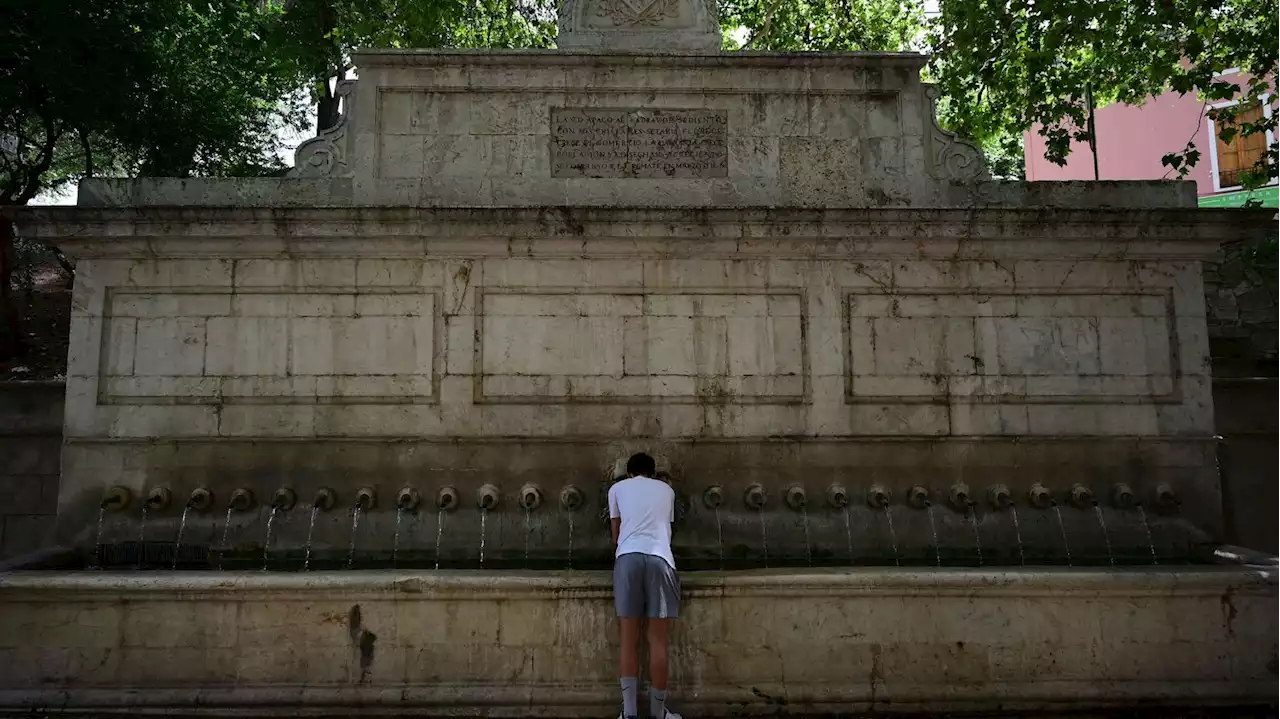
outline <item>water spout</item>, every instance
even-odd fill
[[[524,567],[527,569],[529,565],[529,558],[531,539],[533,533],[532,520],[531,518],[532,512],[531,508],[525,507],[523,512],[524,516],[524,526],[525,530],[524,545]]]
[[[909,488],[907,495],[907,504],[912,507],[918,509],[922,509],[931,506],[929,489],[919,485]]]
[[[832,484],[827,489],[826,494],[827,502],[832,508],[839,509],[847,508],[849,501],[848,493],[844,486],[839,484]]]
[[[1013,497],[1008,487],[1002,484],[996,484],[988,488],[988,500],[992,508],[998,511],[1013,507]]]
[[[228,506],[224,520],[224,526],[221,538],[220,546],[223,550],[219,554],[217,566],[218,570],[222,568],[222,554],[225,553],[228,541],[232,515],[234,510],[232,506]]]
[[[322,509],[321,503],[315,502],[312,507],[304,552],[304,560],[303,571],[309,571],[310,560],[311,562],[313,534],[318,514]]]
[[[443,532],[443,526],[447,510],[443,507],[438,509],[437,524],[437,534],[435,544],[435,570],[440,570],[440,555]]]
[[[724,549],[723,544],[722,521],[720,513],[720,505],[716,504],[713,508],[716,526],[717,536],[717,543],[719,567],[722,571],[724,568]]]
[[[455,509],[459,506],[460,499],[457,490],[451,486],[446,486],[437,491],[435,504],[437,509],[443,512],[451,511]]]
[[[1103,536],[1109,563],[1113,568],[1115,565],[1115,560],[1107,526],[1104,517],[1101,506],[1095,502],[1093,508]]]
[[[393,536],[393,546],[391,558],[392,566],[395,569],[398,565],[398,552],[402,522],[405,511],[403,507],[397,506],[396,513],[395,526]]]
[[[801,511],[805,509],[807,505],[807,496],[803,487],[799,486],[792,486],[787,489],[784,497],[787,504],[793,511]]]
[[[164,487],[158,487],[152,489],[148,494],[143,503],[144,507],[151,511],[162,511],[168,508],[171,503],[171,493],[169,489]]]
[[[139,525],[139,541],[137,561],[135,564],[135,569],[142,569],[145,564],[145,552],[146,548],[145,539],[145,532],[148,514],[148,504],[144,502],[141,509],[141,517]]]
[[[328,488],[320,488],[316,493],[313,499],[312,507],[321,511],[328,511],[332,510],[336,503],[336,495],[334,491]]]
[[[480,530],[479,560],[480,568],[483,569],[484,565],[486,538],[486,532],[487,517],[489,510],[487,507],[482,507],[480,511],[481,515]]]
[[[1068,499],[1071,504],[1078,509],[1088,509],[1096,505],[1095,497],[1093,491],[1082,484],[1074,484],[1070,491]]]
[[[176,570],[178,566],[181,547],[187,521],[188,515],[192,508],[190,501],[184,507],[181,516],[180,523],[175,541],[173,557],[171,569]]]
[[[812,551],[807,510],[806,505],[802,503],[800,506],[805,544],[805,552],[806,562],[808,566],[812,566]]]
[[[1033,507],[1040,509],[1046,509],[1055,504],[1050,490],[1040,483],[1035,483],[1030,488],[1027,495],[1028,503]]]
[[[1064,552],[1065,553],[1068,566],[1073,566],[1073,564],[1069,541],[1060,508],[1055,500],[1051,505],[1055,513],[1062,539]]]
[[[847,551],[850,565],[854,563],[853,541],[852,543],[851,521],[849,508],[846,504],[842,509],[846,529]]]
[[[1020,562],[1020,566],[1025,566],[1025,555],[1023,541],[1020,532],[1020,528],[1016,506],[1011,504],[1009,508],[1015,533],[1015,537],[1019,554]]]
[[[705,490],[703,494],[703,502],[706,507],[710,509],[717,510],[722,506],[724,501],[723,488],[719,485],[712,485]]]
[[[376,505],[376,493],[374,489],[370,487],[361,487],[356,493],[355,507],[366,512],[373,510]]]
[[[765,518],[763,512],[763,501],[757,508],[759,519],[762,541],[762,550],[765,569],[769,567],[769,556],[767,538],[767,532]]]
[[[357,543],[359,522],[362,510],[365,505],[358,500],[352,511],[352,521],[347,561],[345,567],[349,570],[353,568]]]
[[[574,524],[574,515],[571,511],[568,515],[567,559],[567,568],[572,570],[573,564],[573,546]]]
[[[201,487],[193,490],[186,504],[187,508],[201,513],[209,510],[214,505],[214,497],[211,491],[206,488]]]
[[[982,567],[984,563],[980,533],[980,527],[977,516],[976,503],[970,502],[967,512],[969,519],[973,529],[975,540],[975,546],[977,557],[978,565]]]
[[[1136,508],[1146,535],[1153,565],[1159,565],[1154,545],[1152,531],[1147,516],[1143,507],[1139,504]]]
[[[573,485],[566,485],[561,491],[559,500],[561,508],[566,512],[571,514],[576,512],[584,506],[585,502],[585,497],[580,489]]]
[[[519,495],[518,505],[527,512],[535,510],[540,506],[543,500],[543,496],[542,492],[538,486],[531,484],[527,484],[521,488]]]
[[[100,508],[95,536],[94,553],[94,560],[90,567],[92,569],[99,569],[103,566],[102,547],[102,538],[106,506],[104,503]]]
[[[891,541],[891,547],[893,555],[895,566],[901,567],[901,560],[898,548],[898,542],[892,519],[891,508],[888,504],[884,504],[883,511]]]
[[[874,509],[885,509],[889,506],[891,499],[889,491],[882,486],[877,484],[870,487],[867,492],[866,499],[867,505]]]
[[[744,502],[747,508],[760,511],[762,516],[762,511],[767,501],[767,496],[763,487],[759,483],[750,485],[744,492]]]
[[[396,497],[396,506],[399,511],[405,511],[416,512],[421,502],[421,496],[417,489],[407,486],[400,489]]]
[[[1114,507],[1124,510],[1132,509],[1136,504],[1136,495],[1130,485],[1123,483],[1118,483],[1113,487],[1112,496],[1112,503]]]
[[[567,565],[570,570],[573,566],[573,547],[575,514],[585,503],[585,497],[577,487],[572,485],[568,485],[562,489],[560,496],[560,503],[563,510],[567,513],[568,523],[567,552]]]
[[[1155,505],[1159,510],[1168,512],[1176,510],[1181,505],[1181,500],[1170,485],[1162,483],[1156,487],[1155,494]]]
[[[278,512],[282,511],[281,507],[276,505],[274,499],[269,512],[266,524],[264,544],[263,547],[263,558],[262,571],[266,571],[268,567],[269,552],[273,526],[275,518]]]
[[[230,497],[228,509],[237,512],[245,512],[252,508],[254,504],[254,496],[251,490],[247,488],[240,488],[233,491]]]
[[[489,511],[497,508],[500,501],[500,493],[497,487],[491,484],[485,484],[478,490],[476,499],[478,507],[483,511]]]
[[[928,518],[934,546],[936,565],[940,568],[942,565],[940,551],[940,546],[936,529],[932,502],[925,498],[924,503]]]
[[[950,487],[949,497],[949,501],[953,508],[962,512],[967,512],[972,503],[970,496],[970,491],[967,484],[961,482],[957,482]]]
[[[276,490],[273,494],[270,506],[273,510],[277,510],[283,512],[291,511],[296,505],[297,498],[295,493],[291,488],[283,487]]]
[[[114,486],[108,490],[101,501],[100,508],[113,511],[122,511],[128,507],[132,499],[132,493],[128,488],[121,486]]]

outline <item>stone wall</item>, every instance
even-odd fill
[[[1277,327],[1278,318],[1277,281],[1274,252],[1275,237],[1259,242],[1252,242],[1236,238],[1226,243],[1213,260],[1205,264],[1205,277],[1207,312],[1211,345],[1215,366],[1221,368],[1221,374],[1236,376],[1275,376],[1278,352]]]
[[[212,487],[222,503],[239,486],[264,500],[285,484],[305,500],[322,485],[341,490],[344,512],[361,484],[375,485],[384,501],[361,525],[371,547],[391,542],[391,495],[407,483],[428,496],[450,483],[467,499],[443,541],[446,552],[475,554],[482,520],[471,498],[482,483],[499,484],[506,499],[489,522],[488,551],[520,554],[526,532],[512,495],[525,482],[538,482],[549,498],[575,483],[589,498],[574,550],[607,552],[608,538],[595,516],[616,462],[634,449],[650,449],[672,475],[691,522],[680,541],[707,552],[716,526],[698,498],[713,483],[726,488],[724,542],[749,557],[764,548],[756,520],[767,521],[768,550],[803,561],[807,542],[796,513],[780,502],[788,486],[801,485],[813,500],[811,535],[842,557],[848,545],[841,513],[817,509],[829,483],[845,482],[859,500],[870,484],[883,483],[900,503],[913,484],[927,486],[940,504],[953,482],[969,482],[975,497],[1004,482],[1022,502],[1032,482],[1043,481],[1061,498],[1078,481],[1107,501],[1116,482],[1129,482],[1149,504],[1165,482],[1184,499],[1180,516],[1214,535],[1220,528],[1203,295],[1198,262],[1230,228],[1204,210],[1100,211],[987,210],[803,211],[276,209],[155,208],[148,211],[79,208],[71,236],[56,210],[33,210],[35,228],[79,257],[60,523],[71,541],[91,524],[109,482],[141,492],[165,486],[181,499],[199,485]],[[1092,510],[1067,513],[1073,552],[1102,554],[1105,538]],[[925,555],[932,540],[926,518],[918,511],[900,523],[902,552]],[[1117,510],[1112,544],[1150,552],[1134,512]],[[316,526],[316,546],[346,550],[351,525],[338,514]],[[958,511],[940,515],[940,537],[973,549],[973,534]],[[1058,528],[1023,517],[1026,542],[1061,552]],[[763,517],[745,513],[741,493],[750,482],[762,482],[772,497]],[[236,515],[231,538],[260,543],[261,514]],[[297,548],[308,535],[305,521],[277,526],[276,543]],[[986,541],[1008,549],[1008,520],[987,512]],[[565,517],[551,518],[544,547],[562,551],[568,543]],[[148,515],[154,536],[172,536],[178,510]],[[861,546],[889,559],[890,540],[878,527]],[[1176,543],[1196,536],[1172,526],[1156,540]],[[127,523],[106,528],[109,536],[139,536]],[[214,521],[199,520],[205,542]]]
[[[0,560],[37,550],[51,534],[57,507],[63,416],[64,392],[62,383],[0,383]]]
[[[1227,536],[1232,542],[1255,549],[1276,552],[1278,531],[1276,506],[1280,499],[1280,477],[1277,472],[1277,396],[1280,392],[1280,382],[1273,378],[1223,378],[1214,378],[1214,397],[1217,432],[1224,437],[1219,452],[1219,463],[1224,500]]]
[[[0,445],[0,491],[5,499],[0,504],[0,527],[5,528],[0,559],[17,556],[38,548],[49,531],[56,506],[59,455],[61,448],[61,415],[64,401],[62,383],[11,383],[0,385]],[[1276,551],[1276,518],[1273,510],[1278,482],[1274,461],[1277,387],[1275,381],[1225,378],[1213,380],[1216,430],[1224,439],[1218,453],[1225,519],[1224,541],[1266,551]],[[431,542],[434,525],[425,521],[420,527],[416,522],[406,530],[404,544]],[[874,528],[859,525],[857,539],[859,545],[870,543]],[[211,466],[223,466],[214,455],[207,457]]]
[[[58,710],[87,715],[132,712],[268,717],[326,714],[349,706],[371,715],[571,717],[610,716],[617,712],[616,631],[609,574],[602,572],[497,575],[490,573],[90,573],[0,575],[0,711]],[[736,572],[686,576],[680,618],[673,626],[671,655],[672,707],[691,716],[902,714],[999,713],[1137,707],[1264,705],[1275,701],[1277,615],[1275,573],[1252,568],[1211,567],[1160,571],[953,570]]]

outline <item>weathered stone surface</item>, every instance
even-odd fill
[[[551,177],[711,178],[727,176],[727,112],[696,110],[603,110],[550,108]]]
[[[90,711],[126,706],[157,711],[198,706],[211,713],[250,705],[257,716],[329,708],[343,701],[391,711],[446,715],[483,707],[524,716],[600,716],[616,710],[617,686],[612,667],[616,632],[607,573],[584,572],[517,576],[470,573],[373,573],[299,575],[225,574],[147,575],[17,573],[0,578],[0,708]],[[1131,707],[1265,703],[1275,698],[1276,583],[1272,572],[1204,569],[1162,572],[1016,571],[809,571],[687,575],[684,582],[685,604],[672,636],[672,707],[695,716],[868,711],[1027,711],[1068,704],[1077,710],[1108,706],[1120,698]]]
[[[656,0],[633,2],[626,0],[562,0],[558,5],[558,23],[557,46],[562,50],[608,52],[669,52],[716,53],[721,47],[721,35],[715,0]]]
[[[182,497],[201,484],[250,487],[261,497],[287,482],[305,496],[327,484],[344,494],[369,483],[386,496],[408,483],[428,494],[450,482],[470,493],[487,481],[514,493],[521,478],[541,483],[550,497],[568,482],[587,490],[591,512],[617,458],[636,448],[657,452],[693,506],[706,485],[764,481],[772,492],[799,482],[816,498],[835,480],[855,488],[883,481],[900,499],[914,483],[942,492],[953,481],[1005,482],[1022,493],[1038,479],[1060,492],[1082,481],[1107,498],[1115,481],[1131,482],[1145,497],[1169,482],[1185,501],[1158,541],[1163,556],[1177,556],[1222,523],[1211,445],[1212,407],[1198,260],[1212,253],[1218,238],[1248,232],[1253,215],[1206,211],[890,210],[516,210],[155,208],[142,218],[128,209],[29,210],[23,232],[59,243],[79,259],[76,322],[68,381],[68,447],[61,523],[70,538],[93,521],[106,481],[142,489],[163,484]],[[779,501],[767,513],[773,556],[804,557],[804,537]],[[814,543],[836,557],[847,551],[840,513],[814,513]],[[521,517],[498,511],[490,556],[521,551]],[[1081,512],[1070,530],[1077,557],[1105,551],[1093,514]],[[1134,513],[1115,512],[1117,548],[1150,552]],[[689,510],[687,550],[707,556],[711,517]],[[393,518],[385,506],[368,518],[372,552],[386,547]],[[1027,521],[1026,541],[1061,553],[1057,526]],[[725,526],[727,540],[751,557],[760,551],[757,527]],[[903,517],[903,552],[927,552],[928,526]],[[606,551],[602,524],[579,525],[578,551]],[[452,535],[445,549],[460,560],[473,555],[479,539],[469,530]],[[883,558],[891,550],[873,517],[858,545]],[[958,516],[942,520],[947,542],[970,547],[973,533]],[[552,523],[542,551],[568,545],[566,528]],[[346,546],[338,521],[316,531],[327,545]],[[277,528],[281,548],[304,542],[297,526]],[[1007,547],[1005,522],[996,516],[985,529]],[[160,534],[172,531],[173,514],[148,518]],[[746,511],[735,503],[724,515],[741,523]]]
[[[0,561],[39,549],[52,537],[58,496],[64,392],[60,382],[12,382],[0,384]]]

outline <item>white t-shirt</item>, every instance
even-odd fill
[[[671,549],[671,526],[674,520],[675,491],[667,484],[659,480],[639,476],[618,481],[608,491],[610,518],[621,518],[618,546],[615,556],[636,552],[657,556],[663,559],[675,570],[675,564]]]

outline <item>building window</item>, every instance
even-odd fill
[[[1267,133],[1258,132],[1247,136],[1240,132],[1236,133],[1229,142],[1222,142],[1215,131],[1216,155],[1217,159],[1216,176],[1218,188],[1223,189],[1240,186],[1242,174],[1254,166],[1257,161],[1265,155],[1268,143]],[[1234,128],[1242,124],[1257,122],[1264,117],[1264,106],[1260,104],[1239,112]]]

